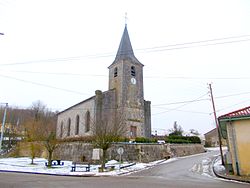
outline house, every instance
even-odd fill
[[[215,128],[213,129],[208,132],[204,134],[205,138],[205,146],[208,147],[218,147],[219,145],[219,141],[218,130],[219,129]],[[226,144],[226,140],[222,138],[222,145],[225,146]]]
[[[226,160],[227,161],[232,163],[232,169],[234,173],[235,174],[243,176],[250,176],[250,106],[245,108],[223,115],[218,118],[220,129],[221,129],[222,137],[226,139],[228,144],[228,154]]]
[[[143,77],[143,64],[135,57],[127,29],[127,25],[126,24],[123,33],[115,59],[108,68],[109,70],[109,82],[108,91],[103,92],[99,90],[95,90],[95,95],[58,113],[57,120],[57,138],[63,139],[66,138],[90,136],[93,135],[93,127],[95,127],[117,123],[122,119],[124,120],[125,132],[123,136],[128,138],[143,137],[151,137],[151,102],[144,100]]]

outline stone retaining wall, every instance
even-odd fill
[[[177,157],[191,155],[204,152],[204,147],[200,144],[136,144],[120,143],[118,144],[113,144],[111,148],[108,149],[107,155],[109,160],[112,159],[119,160],[119,155],[116,150],[120,147],[124,148],[124,153],[121,158],[125,161],[147,162],[173,157]],[[61,144],[59,148],[55,151],[54,156],[63,160],[81,161],[83,160],[88,161],[92,159],[92,155],[93,145],[79,142],[70,142]]]

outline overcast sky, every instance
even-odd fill
[[[125,15],[127,11],[127,18],[128,30],[135,55],[144,66],[144,91],[145,99],[152,101],[152,128],[162,134],[172,127],[175,120],[186,131],[192,128],[204,133],[216,127],[214,121],[208,86],[211,82],[218,116],[250,105],[250,52],[250,0],[177,0],[173,1],[163,0],[46,0],[0,0],[0,33],[4,33],[0,38],[0,102],[8,102],[10,106],[29,107],[35,100],[41,100],[51,109],[60,111],[92,96],[97,88],[105,92],[108,88],[108,67],[114,60],[125,24]]]

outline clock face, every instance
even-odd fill
[[[135,78],[131,78],[131,82],[132,84],[136,84],[136,79]]]

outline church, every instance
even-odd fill
[[[126,23],[125,26],[118,50],[114,62],[108,67],[109,71],[109,82],[108,91],[103,92],[99,90],[95,90],[95,95],[58,113],[57,120],[57,138],[62,139],[66,138],[90,136],[93,135],[93,126],[112,123],[119,122],[122,116],[123,118],[125,129],[123,136],[132,139],[138,137],[144,137],[148,138],[151,137],[151,102],[144,99],[143,78],[143,64],[135,57],[129,36]]]

